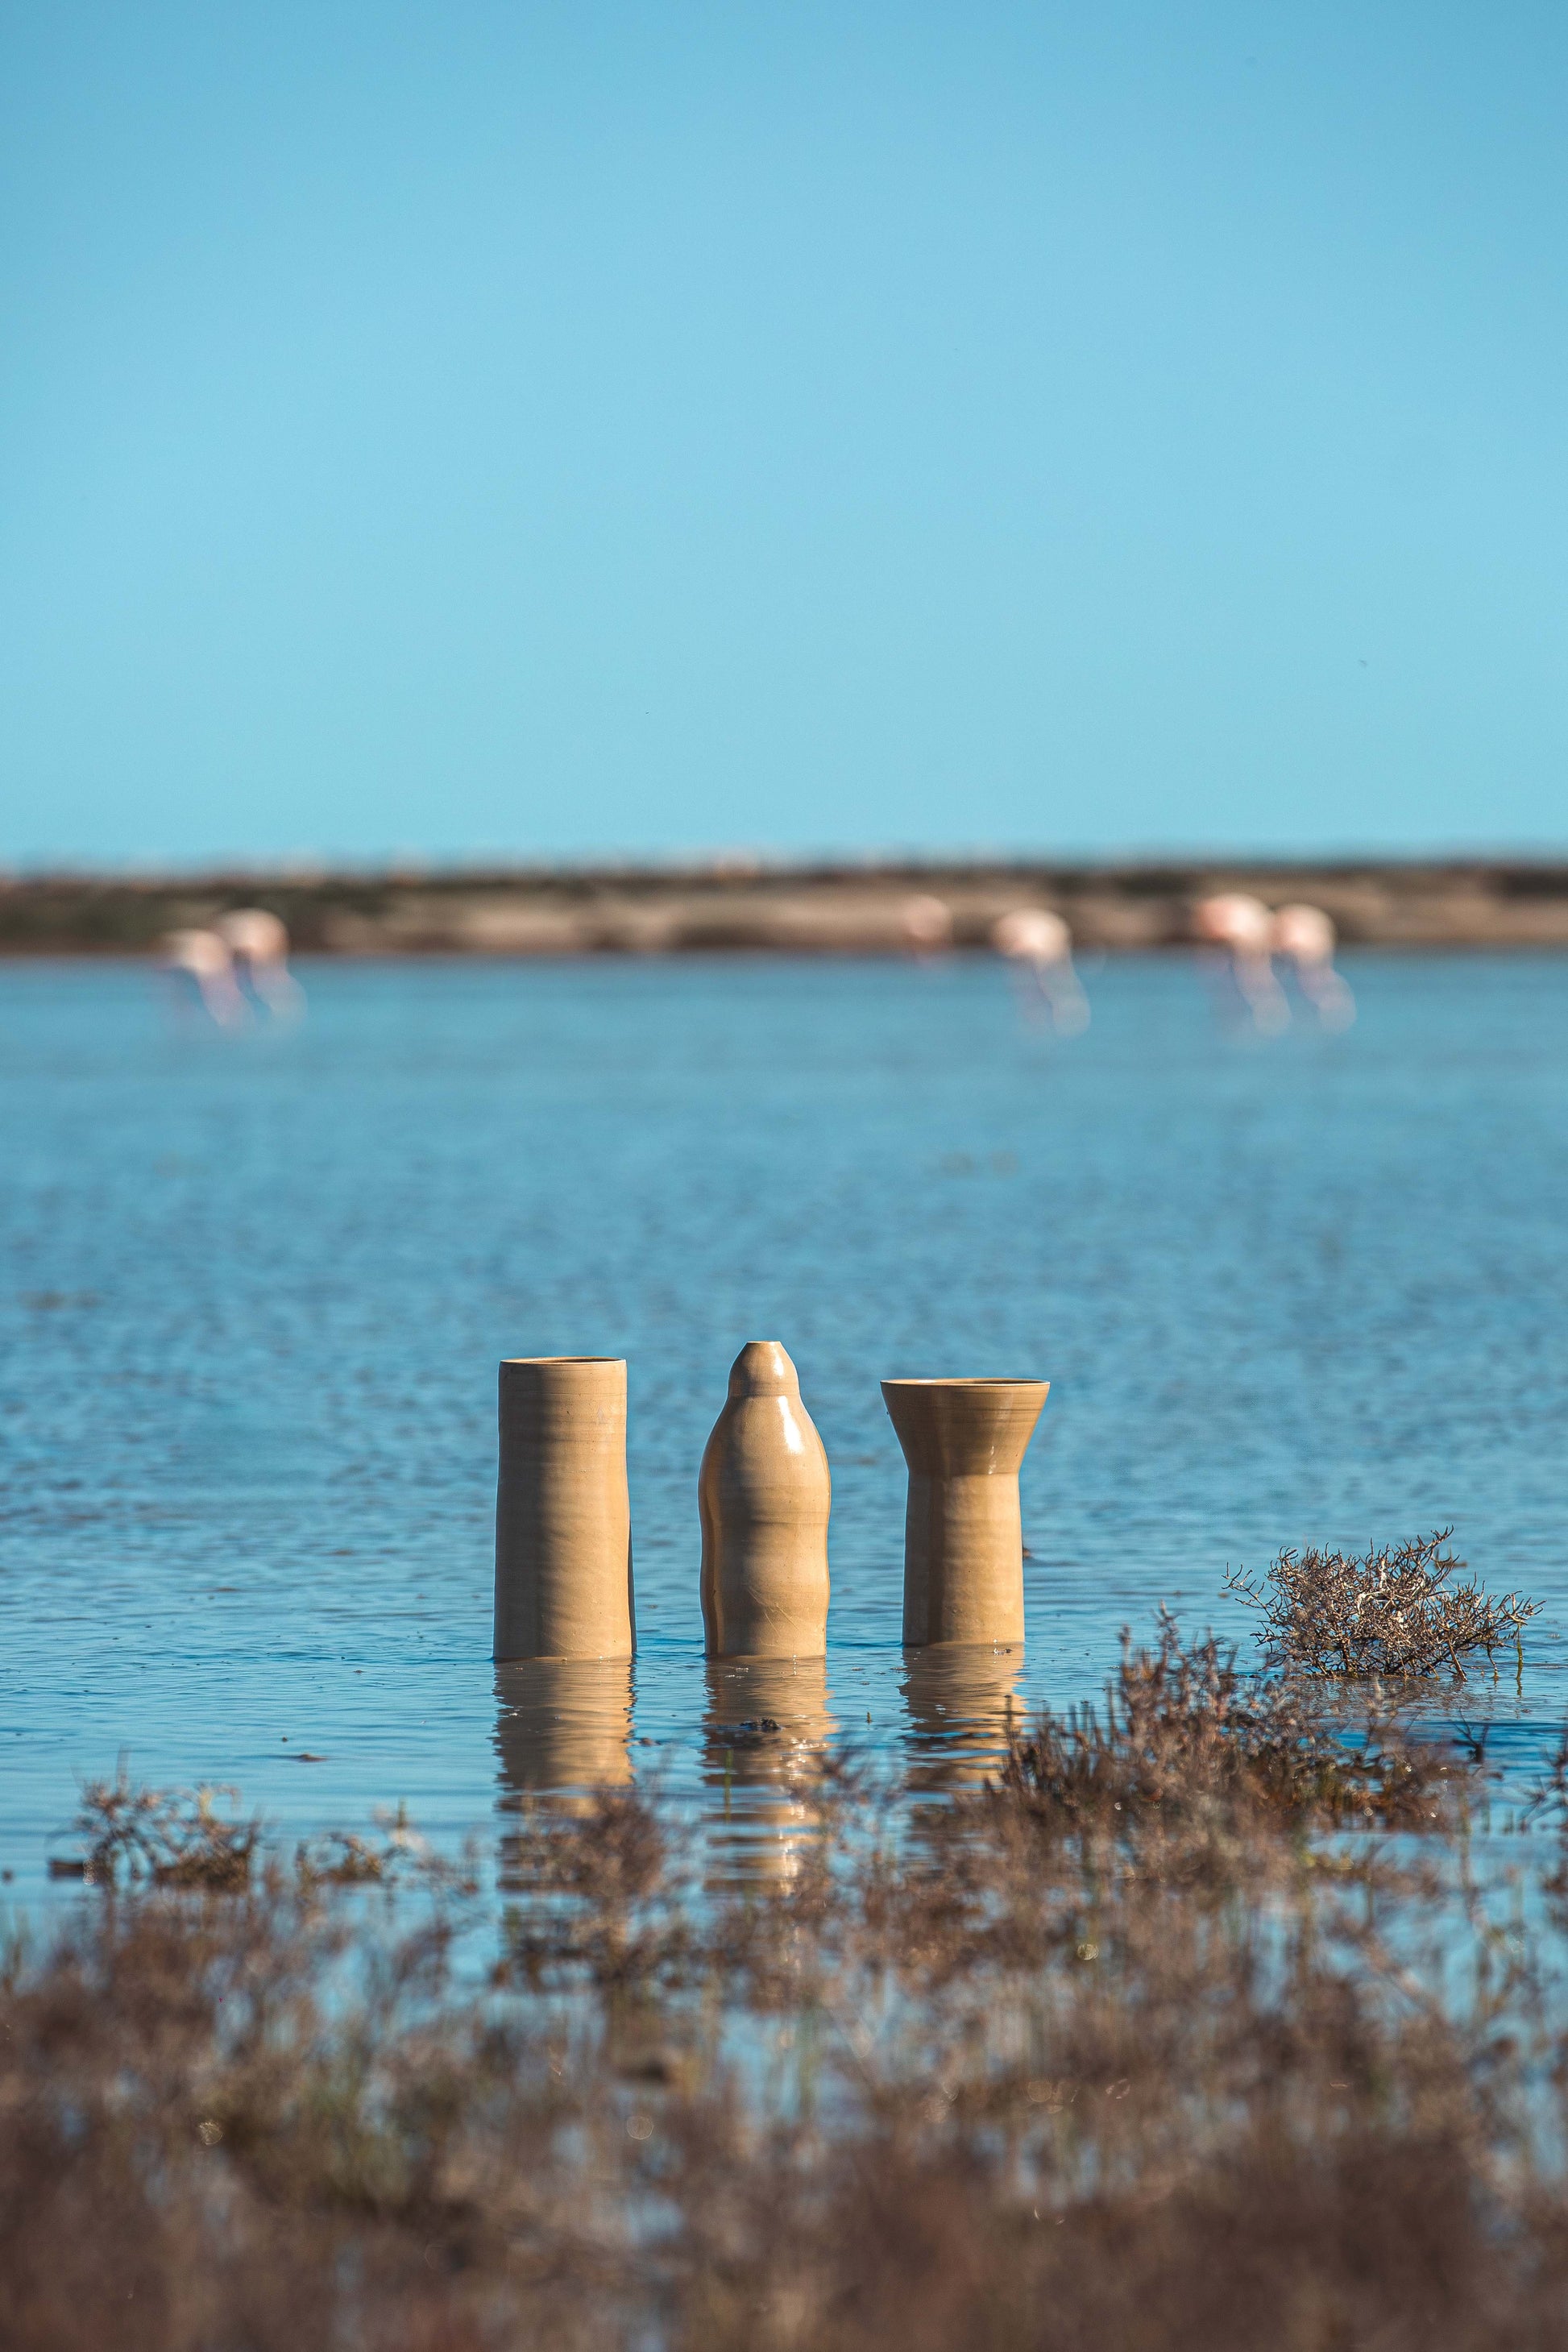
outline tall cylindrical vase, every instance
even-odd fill
[[[906,1646],[942,1643],[1019,1643],[1024,1637],[1021,1520],[1018,1477],[1023,1458],[1050,1384],[1033,1380],[884,1380],[882,1393],[908,1465],[903,1631]]]
[[[561,1357],[504,1360],[500,1367],[500,1472],[498,1487],[494,1633],[496,1659],[630,1657],[635,1646],[629,1502],[626,1464],[626,1365],[620,1358]]]

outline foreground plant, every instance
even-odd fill
[[[1127,1651],[1107,1715],[1038,1724],[994,1791],[962,1799],[894,1835],[885,1792],[841,1774],[797,1790],[809,1850],[789,1877],[734,1889],[708,1878],[689,1822],[631,1790],[568,1813],[531,1807],[509,1836],[507,1918],[492,1937],[452,1878],[383,1884],[360,1840],[340,1840],[301,1869],[261,1852],[226,1891],[147,1871],[76,1902],[46,1950],[13,1953],[0,1980],[0,2340],[10,2352],[1052,2352],[1112,2344],[1124,2352],[1474,2352],[1496,2343],[1542,2352],[1568,2329],[1565,2021],[1546,2004],[1564,1979],[1551,1906],[1524,1907],[1528,1929],[1498,1936],[1462,1889],[1463,1762],[1384,1742],[1387,1769],[1284,1696],[1248,1685],[1211,1643],[1184,1646],[1167,1620],[1152,1652]],[[1364,1820],[1422,1832],[1428,1870],[1372,1866],[1412,1843],[1344,1830]],[[169,1801],[111,1783],[115,1823],[167,1820]]]
[[[1472,1575],[1455,1582],[1467,1565],[1446,1549],[1452,1528],[1359,1555],[1311,1548],[1281,1550],[1260,1587],[1242,1570],[1226,1577],[1227,1590],[1259,1615],[1267,1655],[1274,1664],[1356,1678],[1426,1675],[1446,1671],[1464,1681],[1464,1659],[1517,1645],[1539,1605],[1516,1593],[1489,1597]]]

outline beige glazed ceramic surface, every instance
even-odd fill
[[[494,1653],[495,1658],[629,1658],[634,1648],[630,1518],[626,1462],[626,1367],[624,1359],[560,1358],[509,1360],[500,1367],[500,1469],[497,1512]]]
[[[702,1540],[700,1593],[709,1655],[814,1656],[824,1654],[829,1590],[826,1538],[830,1504],[830,1477],[825,1449],[801,1400],[797,1374],[789,1355],[777,1341],[753,1341],[742,1349],[731,1370],[728,1398],[704,1452],[698,1487]]]
[[[1025,1635],[1018,1472],[1050,1384],[1031,1380],[884,1380],[882,1393],[908,1464],[903,1638],[907,1646],[943,1643],[1021,1643]]]

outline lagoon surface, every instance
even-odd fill
[[[37,1903],[87,1777],[235,1784],[284,1832],[349,1826],[397,1801],[441,1838],[494,1837],[524,1790],[577,1778],[653,1776],[765,1841],[788,1826],[750,1721],[908,1763],[922,1786],[981,1767],[1014,1708],[1094,1695],[1126,1623],[1147,1630],[1162,1600],[1189,1625],[1248,1637],[1223,1571],[1310,1540],[1357,1545],[1451,1522],[1457,1549],[1494,1587],[1520,1586],[1546,1604],[1524,1654],[1447,1704],[1489,1734],[1509,1776],[1527,1779],[1568,1712],[1568,958],[1347,958],[1361,1019],[1346,1035],[1245,1036],[1225,1024],[1191,960],[1121,959],[1088,973],[1093,1025],[1069,1042],[1030,1024],[997,964],[700,960],[305,965],[309,1014],[296,1030],[226,1035],[176,1017],[145,969],[108,963],[0,966],[0,1854],[12,1902]],[[497,1360],[551,1351],[626,1355],[639,1651],[632,1675],[564,1689],[498,1675],[489,1656]],[[705,1672],[697,1596],[696,1468],[737,1348],[752,1336],[784,1341],[834,1470],[829,1657],[774,1689]],[[903,1471],[878,1380],[943,1372],[1043,1375],[1054,1385],[1023,1475],[1029,1633],[1024,1655],[939,1669],[900,1650]]]

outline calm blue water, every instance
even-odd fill
[[[235,1782],[288,1832],[404,1801],[429,1830],[490,1837],[523,1787],[646,1772],[787,1828],[777,1771],[725,1727],[770,1714],[799,1742],[833,1738],[904,1757],[927,1781],[994,1744],[1007,1706],[1095,1690],[1125,1621],[1145,1627],[1162,1598],[1193,1622],[1247,1630],[1219,1588],[1226,1561],[1260,1568],[1282,1542],[1368,1540],[1451,1521],[1471,1563],[1548,1603],[1522,1677],[1467,1693],[1466,1711],[1497,1718],[1497,1753],[1524,1769],[1562,1719],[1568,1600],[1568,960],[1365,957],[1348,962],[1362,1016],[1350,1034],[1245,1041],[1224,1032],[1192,963],[1124,959],[1089,975],[1094,1026],[1068,1045],[1027,1026],[997,966],[744,961],[306,967],[310,1015],[295,1034],[228,1038],[176,1024],[142,970],[93,964],[0,967],[0,1860],[31,1901],[86,1777],[110,1772],[121,1749],[147,1780]],[[498,1685],[489,1654],[495,1364],[504,1353],[626,1355],[640,1649],[629,1685]],[[766,1690],[705,1673],[697,1597],[696,1467],[736,1349],[752,1336],[783,1339],[834,1466],[832,1647],[825,1669]],[[1024,1478],[1030,1622],[1026,1656],[908,1675],[899,1643],[903,1465],[877,1389],[882,1374],[1044,1374],[1054,1387]]]

